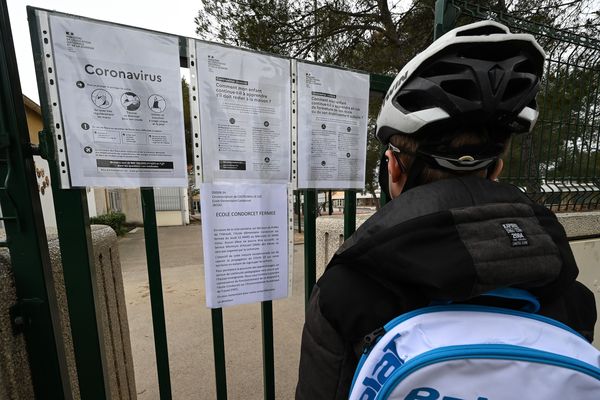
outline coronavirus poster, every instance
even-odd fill
[[[286,59],[197,41],[196,48],[198,90],[202,145],[202,169],[204,182],[241,181],[256,183],[290,182],[291,145],[290,109],[291,93],[290,60]]]
[[[367,74],[313,64],[297,62],[298,132],[298,188],[316,188],[363,189],[365,180],[366,146],[368,112],[369,78]]]
[[[68,167],[71,186],[100,186],[123,187],[150,186],[187,186],[183,109],[179,60],[178,37],[60,15],[48,15],[52,50],[47,56],[52,66],[47,73],[49,85],[57,85],[61,120],[56,122],[56,137],[64,136],[68,160]]]

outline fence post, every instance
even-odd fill
[[[296,206],[295,210],[297,210],[298,218],[298,233],[302,233],[302,208],[301,195],[300,190],[296,190],[295,192],[296,198]]]
[[[211,309],[211,311],[213,342],[214,362],[215,366],[216,390],[217,400],[227,400],[227,395],[226,368],[225,361],[224,336],[223,319],[222,308]]]
[[[354,232],[356,228],[356,190],[346,190],[344,194],[344,240],[348,239]]]
[[[274,358],[273,337],[273,320],[272,301],[265,301],[261,303],[262,346],[263,344],[263,375],[264,397],[265,400],[274,400],[275,398]]]
[[[304,194],[304,221],[305,225],[304,230],[304,244],[305,284],[305,306],[306,308],[314,285],[316,281],[316,226],[317,204],[317,193],[315,189],[303,190]]]
[[[152,188],[141,188],[145,243],[150,296],[154,337],[160,398],[162,400],[170,400],[172,396],[171,388],[167,341],[161,274],[160,266],[159,245],[156,218],[154,191]]]

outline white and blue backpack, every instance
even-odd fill
[[[399,400],[600,400],[600,352],[575,331],[560,322],[535,314],[540,305],[534,297],[515,289],[502,291],[501,297],[525,298],[531,306],[529,311],[518,311],[510,309],[470,304],[451,304],[426,307],[400,316],[387,323],[380,332],[374,332],[372,346],[366,349],[358,364],[349,396],[350,400],[394,399]]]

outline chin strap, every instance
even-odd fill
[[[385,150],[384,149],[380,157],[379,166],[379,172],[378,181],[381,192],[387,197],[387,202],[391,201],[391,197],[389,191],[389,182],[387,162],[388,162],[387,158],[385,154]]]
[[[473,171],[485,169],[488,180],[494,171],[498,161],[498,156],[490,157],[478,160],[470,160],[466,161],[444,157],[436,156],[422,152],[413,153],[405,151],[413,156],[413,162],[409,170],[407,180],[403,188],[402,193],[403,193],[415,187],[419,186],[419,180],[426,166],[436,169],[459,172],[460,171]],[[389,181],[387,163],[388,161],[384,151],[380,160],[379,177],[380,190],[387,195],[388,200],[392,200],[388,189]]]

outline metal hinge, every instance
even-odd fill
[[[53,136],[46,131],[42,130],[38,132],[39,144],[39,155],[44,159],[48,161],[55,159]]]
[[[13,334],[16,336],[24,332],[31,327],[33,318],[37,313],[44,302],[40,299],[36,298],[30,299],[21,299],[14,305],[9,310]]]

